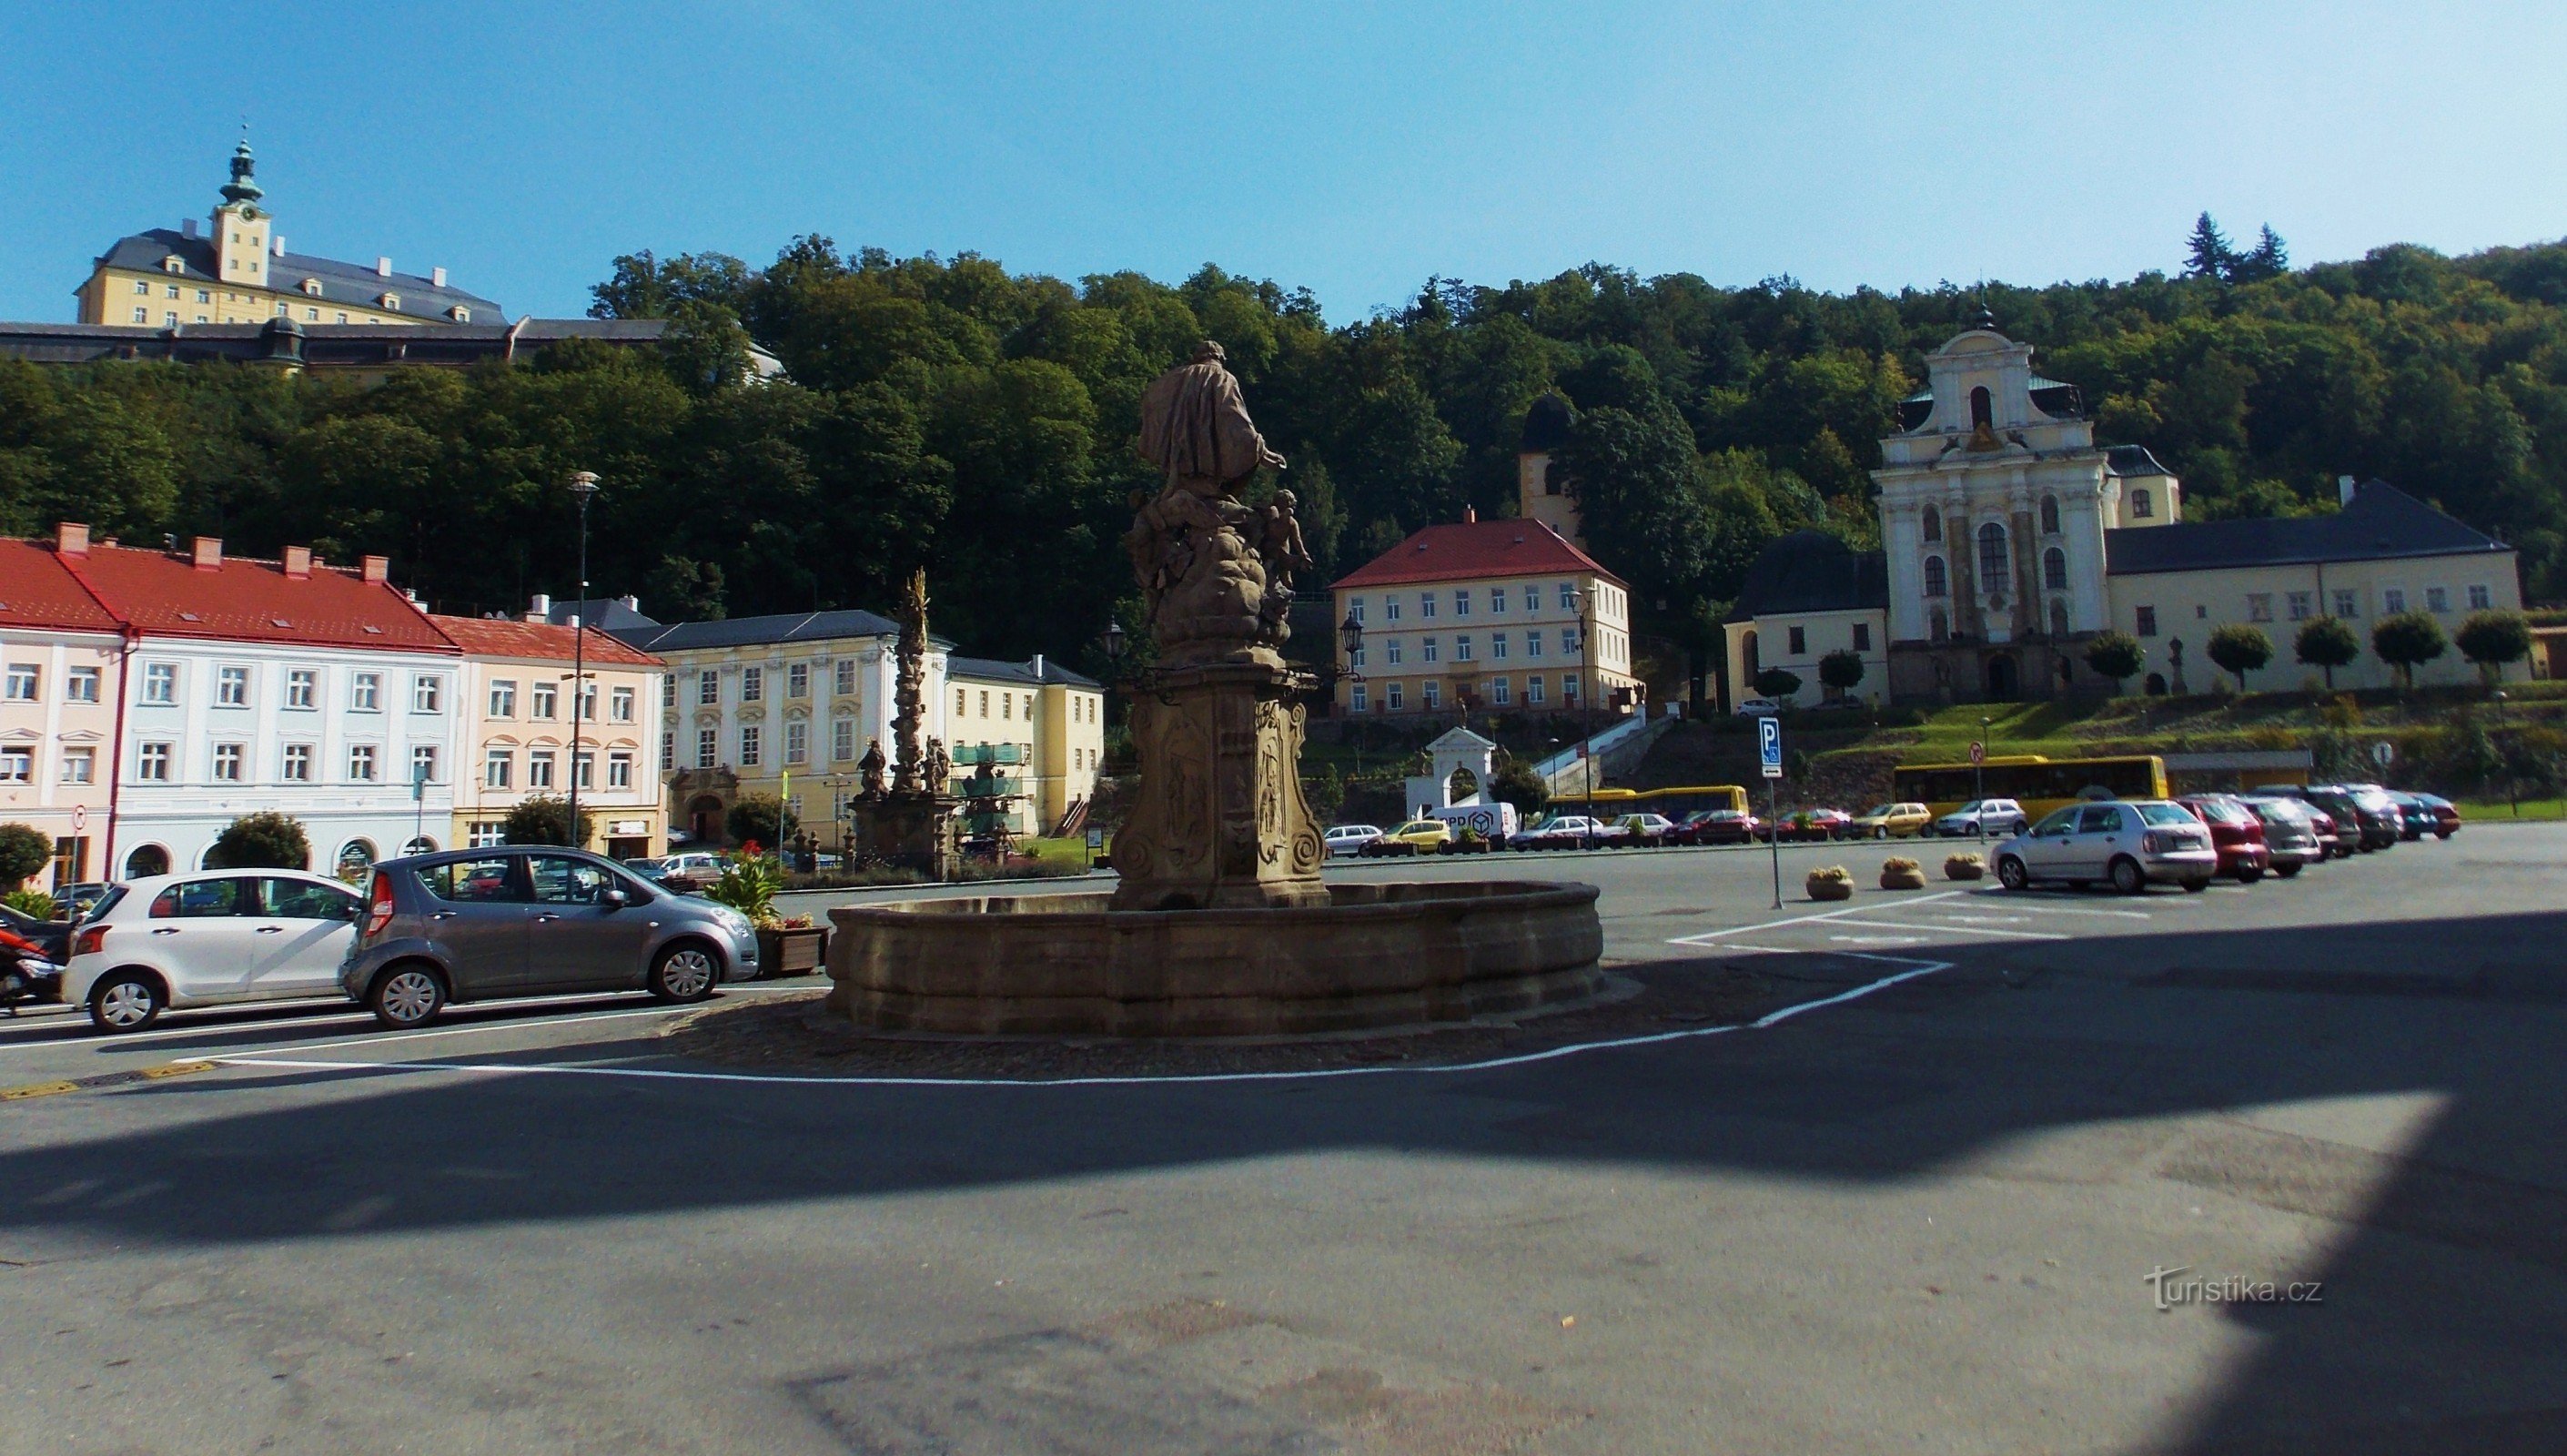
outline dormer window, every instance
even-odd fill
[[[448,315],[451,320],[458,323],[465,323],[470,321],[470,312],[468,308],[460,305],[456,305],[448,309]]]
[[[185,268],[184,260],[178,255],[174,253],[164,256],[160,265],[165,272],[173,274],[183,273]]]
[[[323,286],[317,278],[307,277],[300,282],[299,287],[302,292],[308,296],[318,297],[323,295]]]
[[[386,293],[379,299],[379,305],[389,311],[399,311],[402,305],[399,295],[391,293]]]

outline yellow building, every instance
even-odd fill
[[[310,324],[439,325],[505,322],[499,304],[448,285],[443,267],[424,275],[395,273],[390,257],[379,257],[371,267],[287,251],[273,215],[264,208],[249,146],[244,138],[230,161],[231,176],[204,232],[189,218],[179,230],[155,229],[122,238],[94,262],[93,272],[77,291],[80,323],[164,329],[200,324],[260,324],[279,317]]]
[[[1350,657],[1339,643],[1336,711],[1358,717],[1428,715],[1462,709],[1539,712],[1638,706],[1642,689],[1632,672],[1628,587],[1554,528],[1540,519],[1481,520],[1467,510],[1464,522],[1426,527],[1334,584],[1333,621],[1353,619],[1363,627],[1363,646]]]
[[[946,715],[947,740],[958,761],[954,790],[958,793],[973,770],[971,749],[1014,744],[1014,762],[999,761],[1000,776],[1018,779],[1023,798],[1015,804],[1014,833],[1054,833],[1092,798],[1103,751],[1103,698],[1100,684],[1048,662],[1039,654],[1023,664],[953,656],[947,663]]]
[[[588,847],[621,859],[662,854],[667,850],[667,810],[655,753],[662,736],[665,665],[596,629],[588,629],[584,649],[588,693],[578,709],[577,750],[573,751],[574,629],[541,620],[517,621],[433,616],[430,623],[463,652],[458,690],[459,765],[454,781],[452,846],[499,844],[507,811],[533,796],[567,797],[575,782],[582,815],[592,821]]]

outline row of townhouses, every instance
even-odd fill
[[[0,539],[0,822],[28,823],[55,841],[54,885],[196,868],[226,825],[252,810],[279,809],[304,822],[318,869],[354,873],[382,856],[498,842],[509,810],[530,797],[578,794],[595,849],[624,858],[666,851],[674,806],[681,836],[721,842],[727,807],[745,792],[783,795],[796,825],[834,847],[867,748],[890,741],[897,626],[869,611],[660,625],[632,601],[558,605],[539,597],[521,620],[431,614],[390,582],[384,557],[336,567],[295,546],[274,561],[231,556],[211,537],[169,551],[121,545],[66,523],[51,541]],[[1103,751],[1102,689],[1054,665],[966,659],[938,640],[930,653],[926,730],[954,751],[958,792],[986,758],[1005,781],[1008,823],[1019,834],[1053,830],[1074,819],[1092,793]]]

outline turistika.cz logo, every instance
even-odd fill
[[[2156,1310],[2163,1311],[2190,1305],[2303,1305],[2324,1303],[2323,1281],[2289,1282],[2260,1281],[2233,1275],[2215,1279],[2202,1278],[2180,1279],[2191,1267],[2154,1268],[2142,1281],[2152,1286]]]

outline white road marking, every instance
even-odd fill
[[[1725,937],[1841,918],[1870,912],[1873,906],[1850,906],[1845,909],[1741,926],[1672,939],[1666,943],[1673,945],[1699,945]],[[1900,903],[1907,905],[1923,904],[1948,899],[1972,892],[1954,890],[1928,895]]]
[[[354,1015],[287,1020],[230,1020],[109,1035],[57,1026],[72,1034],[0,1044],[0,1052],[85,1044],[102,1053],[150,1041],[216,1036],[230,1033],[372,1023],[372,1013],[360,1011]],[[568,1018],[493,1016],[412,1032],[375,1034],[321,1042],[280,1041],[271,1046],[244,1049],[238,1054],[256,1054],[270,1050],[313,1050],[515,1027],[538,1028],[622,1016],[664,1015],[698,1008],[650,1003]],[[497,1013],[593,1003],[601,997],[620,994],[610,991],[467,1004],[454,1012],[466,1017],[477,1012]],[[742,984],[725,987],[723,996],[780,994],[809,988]],[[87,1028],[85,1017],[77,1025]]]
[[[2032,914],[2101,916],[2143,920],[2151,918],[2151,912],[2052,905],[2008,901],[2010,909]],[[1970,892],[1976,895],[2004,895],[2010,892]]]
[[[1967,927],[1892,921],[1869,921],[1847,918],[1838,920],[1837,924],[1873,929],[1920,931],[1949,935],[1980,936],[2044,940],[2065,940],[2074,938],[2066,934],[2053,932],[2013,931],[1982,927]]]
[[[227,1066],[348,1072],[443,1072],[500,1076],[598,1076],[657,1080],[803,1085],[912,1087],[1068,1087],[1255,1082],[1394,1074],[1445,1074],[1504,1069],[1594,1051],[1625,1048],[1773,1027],[1808,1013],[1849,1003],[1904,983],[1948,969],[1954,963],[1843,951],[1847,955],[1910,968],[1835,995],[1783,1008],[1748,1023],[1699,1027],[1572,1044],[1473,1062],[1423,1066],[1362,1066],[1293,1071],[1218,1073],[1166,1076],[1108,1076],[1051,1078],[931,1078],[888,1076],[811,1077],[762,1073],[713,1072],[653,1068],[514,1063],[401,1062],[343,1062],[236,1053],[201,1058]]]
[[[1863,936],[1832,935],[1829,939],[1833,942],[1869,945],[1913,945],[1925,943],[1926,938],[1921,936]]]

